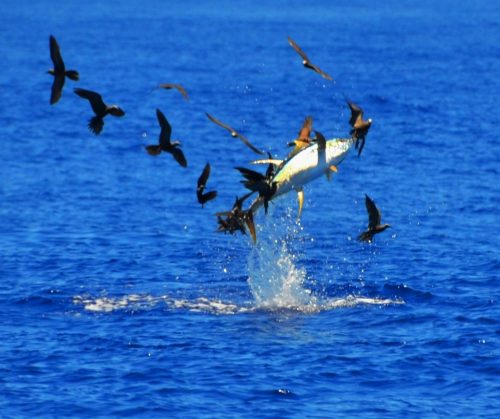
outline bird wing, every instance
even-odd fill
[[[60,52],[60,48],[54,36],[50,35],[50,54],[54,65],[54,69],[56,73],[59,72],[64,73],[65,71],[65,66]]]
[[[369,229],[372,229],[379,225],[381,221],[381,214],[379,210],[376,206],[373,200],[367,195],[365,195],[365,203],[366,207],[369,217],[369,221],[368,225]]]
[[[236,132],[236,135],[240,140],[257,154],[264,155],[265,153],[264,151],[260,150],[251,144],[247,138],[240,134]]]
[[[296,42],[291,39],[292,38],[288,36],[288,42],[294,49],[305,61],[310,62],[309,58],[307,56],[303,51],[296,43]]]
[[[209,114],[207,113],[206,112],[207,117],[213,122],[218,125],[224,128],[230,132],[233,133],[233,132],[237,134],[235,130],[233,128],[217,119]]]
[[[211,171],[211,167],[209,163],[207,163],[198,179],[197,184],[197,190],[201,193],[202,193],[206,185],[209,176]]]
[[[106,112],[106,106],[102,99],[102,97],[99,93],[92,91],[84,89],[78,88],[74,88],[74,92],[81,97],[89,100],[91,106],[95,114],[99,116],[103,116]]]
[[[173,88],[177,90],[181,93],[185,100],[189,100],[189,97],[187,92],[184,88],[184,87],[178,84],[170,83],[163,83],[165,84],[160,84],[159,88],[160,87],[166,89],[171,89]]]
[[[347,99],[347,103],[351,111],[351,116],[349,122],[350,125],[354,127],[354,126],[357,121],[362,119],[363,113],[362,109],[354,103],[348,100]]]
[[[318,73],[324,78],[328,80],[333,80],[333,78],[328,74],[319,68],[317,65],[311,64],[311,68]]]
[[[161,128],[159,139],[159,142],[162,147],[166,147],[170,146],[171,142],[170,143],[172,129],[171,126],[165,116],[161,111],[162,110],[158,109],[157,108],[156,113],[159,124]]]
[[[63,87],[65,82],[65,78],[64,75],[60,76],[58,72],[54,76],[53,84],[52,85],[51,92],[50,105],[54,104],[61,98],[62,92]]]
[[[176,147],[172,150],[172,152],[173,156],[178,163],[183,167],[187,167],[187,162],[185,157],[184,154],[180,148]]]
[[[310,134],[312,130],[312,125],[313,121],[311,116],[307,116],[305,119],[301,129],[298,135],[298,139],[306,139],[310,138]]]

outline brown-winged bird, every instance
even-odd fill
[[[50,39],[49,43],[50,47],[50,54],[53,64],[54,68],[46,72],[54,76],[54,80],[52,85],[51,92],[50,104],[53,105],[61,98],[62,92],[66,76],[72,80],[77,81],[79,80],[79,73],[74,70],[66,70],[65,65],[60,52],[60,48],[54,36],[50,35]]]
[[[295,51],[300,55],[302,59],[302,63],[305,67],[314,71],[321,75],[324,78],[328,80],[333,80],[333,78],[328,74],[323,71],[317,66],[310,61],[310,60],[304,52],[298,45],[298,44],[289,37],[288,36],[288,41]]]
[[[106,105],[103,100],[100,94],[93,91],[83,89],[79,88],[75,88],[74,91],[77,95],[89,101],[92,109],[96,115],[89,120],[88,129],[96,135],[98,135],[102,131],[104,124],[104,117],[109,114],[113,116],[120,117],[124,116],[125,112],[117,105]]]
[[[372,123],[372,119],[363,120],[363,110],[357,105],[351,101],[347,100],[348,105],[351,111],[351,115],[349,123],[352,127],[350,134],[351,134],[352,138],[356,139],[355,147],[358,151],[358,156],[360,156],[365,144],[365,139],[370,127]]]
[[[187,92],[184,87],[179,84],[171,83],[162,83],[164,84],[160,84],[159,87],[165,89],[175,89],[181,93],[183,97],[186,101],[189,100],[189,97]]]
[[[246,145],[256,153],[261,155],[266,154],[251,144],[247,138],[240,134],[238,132],[228,125],[219,120],[207,113],[206,112],[206,117],[207,115],[208,119],[230,132],[230,133],[233,138],[238,138]]]
[[[243,183],[246,188],[254,192],[258,192],[259,196],[263,198],[263,202],[266,215],[268,210],[268,204],[274,195],[277,189],[277,184],[267,177],[267,176],[247,168],[239,167],[235,168],[243,175],[246,180],[242,180],[241,183]]]
[[[254,193],[250,192],[242,197],[236,199],[232,209],[229,211],[216,213],[218,223],[218,227],[217,231],[227,233],[234,234],[234,232],[239,231],[246,235],[246,227],[247,227],[255,244],[256,241],[256,232],[253,220],[253,214],[251,209],[245,210],[242,209],[243,202]]]
[[[158,121],[161,128],[158,145],[149,145],[145,147],[148,153],[154,156],[159,155],[162,151],[166,152],[171,153],[176,161],[183,167],[187,167],[187,162],[185,157],[180,147],[181,143],[178,141],[171,142],[171,134],[172,130],[171,126],[163,113],[158,108],[156,111]]]
[[[373,200],[369,196],[365,194],[365,203],[369,218],[368,229],[362,233],[358,236],[358,240],[361,241],[372,242],[374,235],[379,233],[391,226],[388,224],[381,224],[381,212],[376,206]]]
[[[204,204],[210,200],[214,199],[217,195],[217,191],[212,191],[205,193],[204,192],[205,187],[211,171],[211,167],[209,163],[207,163],[198,179],[197,184],[197,197],[198,201],[202,206],[203,209]]]

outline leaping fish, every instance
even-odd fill
[[[254,214],[261,206],[270,201],[293,190],[297,192],[299,208],[298,217],[302,216],[301,215],[304,199],[304,193],[303,189],[305,185],[323,175],[330,177],[332,171],[336,172],[338,166],[344,159],[357,140],[353,138],[338,138],[327,140],[318,132],[316,132],[316,139],[308,146],[302,149],[296,154],[283,161],[275,159],[268,159],[256,160],[251,163],[256,164],[274,164],[278,167],[273,177],[265,182],[273,186],[273,193],[271,197],[262,196],[262,194],[254,200],[250,208]],[[253,190],[257,189],[255,186]]]

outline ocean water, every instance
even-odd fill
[[[2,417],[103,417],[142,416],[165,417],[500,417],[499,241],[500,201],[499,170],[500,4],[493,1],[364,1],[185,2],[3,1],[0,6],[1,100],[0,197],[0,404]],[[330,182],[321,178],[305,187],[305,205],[300,223],[296,223],[296,197],[289,195],[271,204],[269,214],[257,213],[257,245],[247,236],[217,234],[215,212],[228,209],[244,190],[234,166],[247,166],[257,156],[206,118],[205,111],[234,126],[257,146],[283,158],[307,114],[327,139],[349,135],[347,97],[360,105],[373,122],[362,157],[350,153]],[[93,136],[87,129],[91,106],[72,92],[74,86],[99,91],[106,102],[119,104],[127,114],[122,118],[107,117],[101,136]],[[143,147],[159,140],[155,108],[161,108],[173,127],[173,138],[180,140],[189,165],[183,170],[169,155],[149,156]],[[80,82],[66,81],[61,101],[50,107],[49,34],[56,36],[67,68],[80,71]],[[371,245],[355,240],[367,225],[364,194],[372,196],[391,228],[376,237]],[[196,181],[206,161],[213,167],[207,188],[220,194],[202,209],[196,200]],[[302,67],[300,58],[288,44],[290,35],[316,64],[335,78],[333,83]],[[154,89],[159,83],[182,83],[191,98],[186,102],[178,92]]]

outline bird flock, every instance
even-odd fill
[[[275,191],[275,185],[271,181],[280,161],[272,159],[271,153],[267,153],[269,158],[264,160],[270,164],[264,174],[242,167],[235,167],[244,177],[242,183],[250,192],[236,199],[231,210],[216,213],[219,232],[228,232],[232,234],[238,231],[245,234],[248,229],[254,241],[256,236],[252,209],[243,210],[243,202],[256,192],[263,198],[263,205],[267,214],[268,204]],[[54,68],[47,71],[53,78],[49,104],[54,105],[61,99],[66,78],[79,82],[79,73],[75,70],[66,70],[58,42],[51,34],[49,38],[50,55]],[[94,114],[88,122],[88,128],[95,135],[101,134],[104,126],[104,118],[108,115],[121,118],[126,112],[116,104],[107,105],[100,94],[87,89],[75,88],[74,93],[84,99],[88,100]],[[171,141],[172,127],[161,110],[157,108],[156,115],[160,128],[159,143],[145,146],[146,152],[153,157],[163,153],[170,153],[181,167],[186,168],[188,164],[179,141]],[[372,123],[371,119],[363,120],[363,110],[357,105],[346,98],[351,114],[349,122],[351,126],[350,136],[355,140],[355,145],[359,158],[364,147],[366,137]],[[357,237],[359,241],[372,242],[374,236],[388,228],[390,224],[381,224],[381,212],[369,196],[365,194],[365,203],[368,216],[368,228]],[[320,132],[314,131],[316,135],[312,139],[313,119],[307,115],[296,139],[287,144],[292,149],[287,158],[289,159],[313,142],[324,143],[326,140]],[[198,179],[196,191],[197,199],[203,208],[205,204],[217,197],[217,191],[204,192],[212,167],[207,163]],[[206,113],[207,117],[210,121],[228,131],[232,137],[238,139],[256,154],[265,155],[266,153],[255,146],[244,136],[229,125]],[[288,44],[300,55],[304,67],[317,73],[326,80],[335,82],[331,76],[314,64],[294,40],[288,36]],[[158,84],[159,88],[177,90],[185,100],[189,100],[189,95],[183,86],[173,83]],[[331,170],[337,169],[332,165]]]

